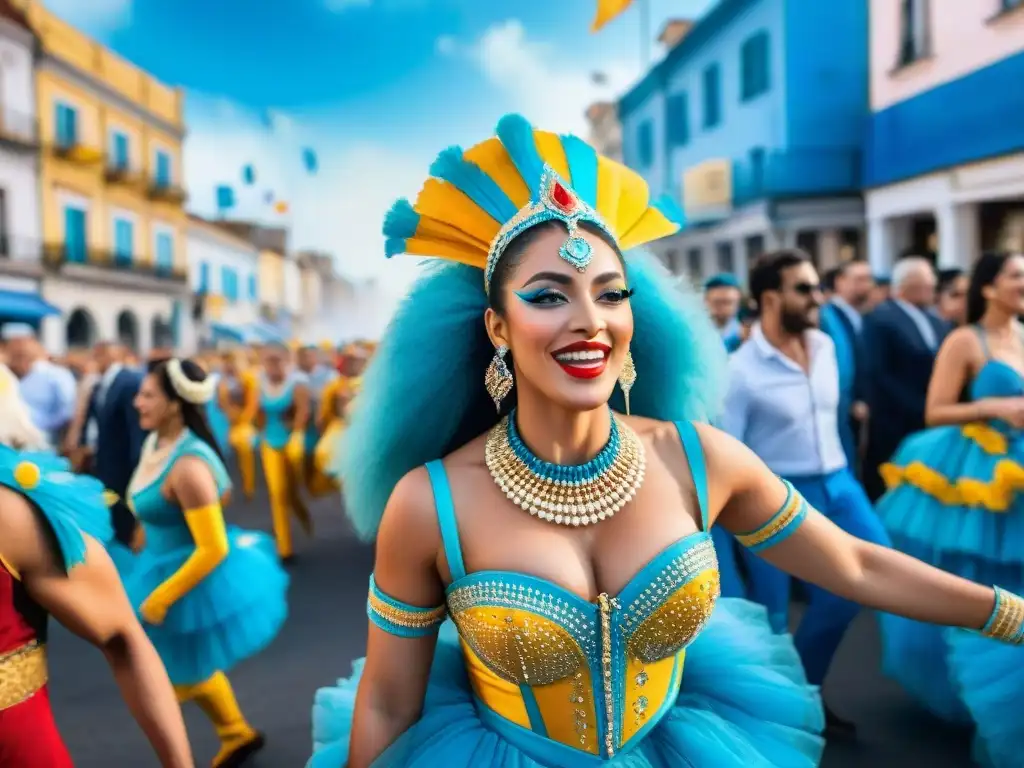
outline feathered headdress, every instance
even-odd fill
[[[542,222],[556,220],[566,224],[569,236],[559,251],[561,257],[583,272],[592,257],[589,243],[577,235],[579,223],[589,223],[609,234],[622,252],[677,232],[682,214],[669,198],[650,201],[648,187],[643,178],[625,166],[597,154],[594,149],[576,136],[562,136],[534,129],[522,116],[508,114],[498,122],[497,135],[465,151],[458,147],[447,148],[436,159],[415,203],[399,199],[385,218],[386,256],[402,253],[440,258],[483,269],[485,290],[505,248],[517,235]]]

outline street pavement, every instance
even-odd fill
[[[368,576],[372,566],[372,549],[357,542],[344,520],[338,500],[329,498],[313,505],[317,529],[313,539],[296,538],[298,556],[291,567],[290,618],[281,635],[268,650],[229,674],[243,709],[252,723],[267,735],[267,748],[250,764],[256,768],[302,768],[311,750],[310,713],[315,690],[349,673],[351,661],[364,653],[366,632],[365,603]],[[827,768],[899,768],[915,764],[938,768],[960,768],[969,765],[969,734],[938,722],[914,706],[879,670],[879,648],[873,619],[864,613],[844,641],[824,693],[834,710],[859,724],[858,742],[830,744],[823,765]],[[52,697],[58,723],[78,768],[144,768],[157,765],[143,736],[127,712],[101,654],[58,627],[52,627],[50,646]],[[208,765],[218,746],[211,725],[194,705],[188,705],[185,717],[198,766]],[[228,509],[228,520],[243,527],[268,529],[270,520],[264,497],[247,504],[236,502]]]

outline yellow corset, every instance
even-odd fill
[[[563,745],[608,759],[654,725],[673,703],[679,690],[685,650],[709,619],[720,590],[717,560],[709,534],[699,533],[675,543],[639,572],[616,599],[602,595],[595,604],[542,579],[504,572],[477,572],[452,584],[447,600],[449,612],[459,631],[473,689],[480,702],[502,719]]]

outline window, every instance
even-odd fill
[[[897,66],[905,66],[928,55],[929,51],[928,21],[929,7],[928,0],[901,0],[900,40]]]
[[[174,261],[174,240],[172,235],[168,232],[157,232],[155,239],[155,264],[158,270],[165,272],[169,272],[173,269]],[[201,291],[205,291],[209,280],[208,265],[204,262],[201,269]]]
[[[749,264],[754,264],[765,252],[765,239],[763,235],[754,235],[746,238],[745,244],[747,259]]]
[[[114,260],[116,265],[130,265],[132,262],[134,246],[134,229],[132,220],[121,217],[114,217]]]
[[[250,301],[254,302],[258,300],[258,283],[256,274],[250,274],[248,279],[249,295]]]
[[[686,93],[670,95],[666,102],[666,122],[669,146],[685,146],[689,141],[688,98]]]
[[[638,160],[641,168],[648,168],[652,165],[654,152],[653,129],[651,122],[648,119],[639,125],[637,135]]]
[[[126,171],[129,167],[129,143],[128,136],[120,131],[113,131],[111,135],[111,146],[110,151],[111,155],[110,166],[113,170]]]
[[[221,293],[228,302],[233,303],[237,302],[238,298],[238,276],[235,270],[227,266],[221,266]]]
[[[64,102],[57,102],[55,106],[55,126],[56,142],[59,148],[70,148],[75,146],[78,142],[77,119],[77,110]]]
[[[206,262],[201,262],[197,289],[197,293],[202,295],[209,293],[209,264]]]
[[[687,253],[687,265],[690,276],[693,280],[700,280],[703,275],[703,261],[701,248],[690,248]]]
[[[716,260],[717,272],[722,273],[735,273],[732,242],[721,242],[716,245]]]
[[[87,259],[87,215],[85,210],[68,204],[64,210],[65,234],[65,253],[67,261],[74,263],[85,263]]]
[[[703,75],[703,125],[706,130],[716,127],[721,121],[720,67],[714,63],[705,69]]]
[[[170,154],[163,150],[157,150],[155,157],[155,181],[158,187],[170,187],[172,179]]]
[[[746,101],[751,100],[767,92],[770,86],[770,61],[769,40],[767,32],[760,32],[746,40],[741,49],[741,100]]]

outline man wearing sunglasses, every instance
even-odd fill
[[[840,437],[838,423],[840,403],[839,375],[835,346],[830,337],[818,328],[823,296],[816,271],[806,254],[798,250],[783,250],[764,255],[752,268],[749,279],[751,293],[759,308],[761,318],[751,331],[750,340],[732,355],[722,427],[753,450],[777,474],[790,481],[809,503],[846,531],[862,539],[888,546],[889,540],[860,484],[851,473]],[[844,633],[859,611],[858,606],[812,585],[806,585],[809,605],[793,637],[810,683],[821,686]],[[783,633],[788,627],[790,577],[745,550],[752,598],[765,605],[774,629]],[[831,735],[850,738],[855,732],[854,725],[841,719],[826,706],[826,722]]]

